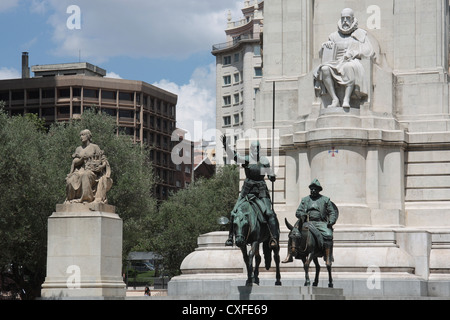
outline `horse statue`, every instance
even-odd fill
[[[259,266],[261,262],[261,256],[259,252],[260,247],[260,243],[263,243],[263,250],[266,270],[270,270],[273,251],[276,268],[276,280],[275,285],[279,286],[281,285],[280,263],[279,248],[279,236],[275,239],[277,244],[274,248],[270,246],[271,234],[266,222],[261,208],[264,208],[259,199],[254,195],[250,194],[241,199],[232,213],[233,232],[236,246],[240,248],[242,252],[247,271],[247,277],[246,286],[252,286],[253,283],[259,285]],[[248,253],[247,245],[251,246]],[[253,265],[253,258],[255,262]]]
[[[323,242],[322,235],[312,223],[308,221],[304,222],[299,218],[297,222],[293,227],[285,217],[285,223],[288,229],[290,230],[288,244],[288,250],[294,258],[302,260],[305,273],[305,286],[310,286],[309,269],[311,261],[314,261],[316,272],[314,281],[312,285],[314,286],[318,286],[320,270],[321,269],[318,258],[323,257],[325,261],[329,278],[328,288],[333,288],[332,268],[333,256],[333,247],[326,249],[323,246]],[[333,204],[336,210],[338,208]]]

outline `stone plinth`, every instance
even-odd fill
[[[47,299],[124,298],[126,293],[122,276],[122,221],[115,211],[115,206],[96,204],[73,204],[57,205],[56,210],[48,220],[48,241],[47,264],[47,275],[41,291],[42,297]]]
[[[343,289],[325,288],[314,287],[296,286],[238,286],[238,294],[234,293],[231,298],[236,298],[236,300],[345,300],[343,293]]]
[[[402,228],[372,228],[336,227],[334,234],[334,248],[333,281],[335,289],[342,289],[345,298],[359,298],[368,297],[387,298],[396,297],[421,299],[430,298],[441,298],[449,296],[448,257],[449,237],[448,232],[441,231],[432,233],[425,230]],[[224,247],[228,232],[212,232],[198,237],[198,248],[185,258],[181,266],[182,275],[172,278],[168,286],[168,294],[171,299],[210,300],[262,299],[268,287],[275,287],[275,276],[274,263],[269,271],[265,270],[264,266],[260,266],[260,287],[238,290],[245,285],[246,279],[245,265],[240,250],[236,247]],[[313,293],[300,292],[298,288],[303,287],[305,276],[301,260],[294,260],[294,262],[280,265],[282,287],[288,289],[277,289],[277,296],[270,299],[283,299],[291,290],[296,290],[296,299],[342,299],[342,296],[329,296],[315,297]],[[322,257],[319,261],[321,268],[318,290],[327,289],[328,275]],[[280,239],[280,255],[283,260],[286,255],[288,233],[283,227]],[[315,272],[314,263],[310,268],[310,278],[314,280]]]

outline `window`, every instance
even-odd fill
[[[55,109],[53,108],[43,108],[42,111],[42,116],[54,116],[55,114]]]
[[[81,97],[81,88],[72,88],[72,96],[75,97]]]
[[[240,81],[240,75],[241,74],[237,73],[235,74],[234,75],[234,83],[239,83]]]
[[[226,65],[230,65],[231,63],[231,56],[224,56],[223,60],[223,64]]]
[[[239,62],[240,56],[240,54],[239,53],[235,53],[234,56],[234,61],[235,63]]]
[[[224,96],[223,99],[224,106],[228,106],[231,105],[231,96]]]
[[[81,97],[81,88],[72,88],[73,97]]]
[[[59,115],[69,115],[70,113],[70,107],[60,107],[58,110]]]
[[[261,56],[261,49],[260,45],[255,45],[254,48],[254,55],[257,56]]]
[[[149,99],[148,100],[148,96],[144,95],[143,101],[143,105],[146,109],[147,108]]]
[[[8,102],[9,100],[9,91],[3,91],[5,92],[0,92],[0,101]]]
[[[106,91],[102,90],[102,99],[116,100],[116,94],[118,94],[114,91]]]
[[[90,89],[84,89],[83,96],[84,94],[84,98],[93,98],[98,99],[99,95],[99,91],[98,90]]]
[[[134,118],[134,112],[129,110],[119,110],[119,117],[122,118]]]
[[[27,99],[31,99],[29,100],[35,99],[39,99],[40,94],[39,91],[40,90],[33,90],[31,91],[27,91]]]
[[[151,97],[150,96],[149,101],[150,109],[153,110],[154,110],[155,103],[153,98]]]
[[[73,114],[81,114],[81,106],[79,105],[73,105],[73,106],[72,110]]]
[[[240,97],[239,93],[235,94],[234,95],[234,103],[237,104],[240,102]]]
[[[223,77],[224,85],[230,85],[231,83],[231,77],[232,76],[228,75]]]
[[[42,98],[45,99],[54,98],[55,96],[55,90],[53,89],[43,89],[42,92]]]
[[[258,77],[262,77],[263,74],[262,69],[261,67],[256,67],[254,68],[255,72],[255,76]]]
[[[58,93],[59,98],[70,98],[70,88],[66,88],[64,89],[60,89]]]
[[[222,118],[224,119],[223,120],[224,126],[230,126],[231,124],[231,116],[226,116]]]
[[[239,124],[240,117],[239,114],[235,114],[234,117],[234,124]]]
[[[134,94],[129,92],[120,92],[119,95],[119,99],[125,101],[134,101]]]

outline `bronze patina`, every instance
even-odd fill
[[[333,281],[331,271],[333,259],[333,226],[337,221],[339,213],[338,209],[334,203],[327,197],[320,194],[322,188],[319,181],[316,178],[310,185],[310,195],[303,198],[296,212],[297,222],[293,227],[286,219],[286,225],[290,231],[288,243],[288,255],[283,263],[293,262],[293,258],[302,260],[305,272],[305,286],[310,286],[309,272],[309,266],[312,260],[316,267],[316,275],[312,286],[317,286],[319,281],[320,265],[317,258],[323,257],[325,261],[329,276],[329,282],[328,287],[333,288]]]
[[[271,181],[275,181],[275,176],[266,157],[260,156],[260,146],[259,142],[253,142],[250,147],[250,155],[241,156],[228,145],[225,136],[222,137],[223,146],[228,155],[233,158],[236,162],[241,164],[245,171],[246,177],[239,197],[231,213],[229,237],[225,244],[227,246],[232,246],[234,236],[236,245],[241,249],[246,266],[248,277],[245,285],[259,284],[259,265],[261,261],[261,257],[259,253],[259,244],[263,243],[265,266],[267,270],[270,268],[273,251],[276,268],[276,281],[275,285],[281,285],[279,246],[279,237],[280,233],[278,220],[272,206],[267,186],[264,180],[266,174]],[[247,245],[250,245],[250,249],[247,253]],[[255,259],[255,265],[253,265],[253,259]]]

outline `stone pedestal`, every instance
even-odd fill
[[[115,211],[115,207],[103,204],[69,204],[65,205],[57,205],[56,210],[48,220],[48,241],[47,264],[47,275],[41,293],[44,299],[111,299],[124,298],[126,293],[125,284],[122,278],[122,221]]]
[[[315,287],[293,286],[251,286],[253,287],[245,286],[238,286],[238,294],[233,294],[232,297],[241,300],[345,300],[343,293],[343,289],[323,288]]]
[[[421,299],[449,297],[450,279],[448,275],[448,233],[442,231],[433,233],[424,230],[403,228],[341,227],[335,229],[333,275],[334,288],[343,290],[344,298],[361,298],[372,297],[387,299],[394,297]],[[218,300],[259,299],[268,292],[277,293],[272,299],[281,299],[291,290],[296,290],[296,299],[343,299],[342,295],[317,297],[311,292],[297,291],[304,285],[305,277],[301,260],[295,260],[291,263],[281,264],[281,280],[283,289],[275,288],[276,291],[269,291],[275,287],[275,270],[273,261],[270,271],[266,271],[264,267],[260,265],[260,288],[238,290],[244,286],[247,278],[242,254],[238,247],[224,247],[228,232],[212,232],[198,237],[198,248],[185,258],[181,266],[182,275],[172,278],[168,286],[168,294],[171,299],[203,300],[208,299]],[[327,289],[328,277],[323,259],[318,259],[321,266],[318,290]],[[280,255],[283,260],[287,253],[288,232],[283,230],[280,239]],[[313,264],[309,271],[312,280],[315,274],[315,269]]]

